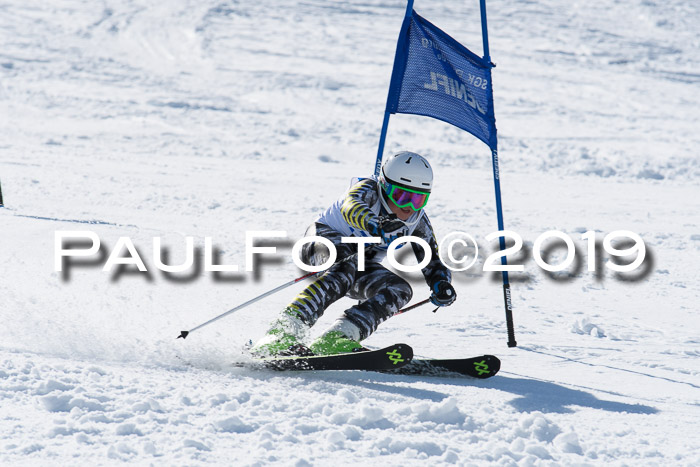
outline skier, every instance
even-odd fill
[[[354,179],[349,190],[313,222],[304,235],[325,237],[335,245],[339,259],[317,279],[307,287],[286,307],[267,332],[251,349],[253,354],[264,357],[312,352],[316,355],[326,355],[363,350],[360,342],[374,332],[379,324],[389,318],[412,299],[412,289],[409,283],[380,264],[386,255],[387,246],[395,239],[407,235],[419,236],[429,244],[432,254],[430,262],[421,270],[431,291],[430,301],[437,306],[449,306],[457,297],[451,282],[451,273],[438,258],[437,245],[427,214],[423,210],[431,193],[433,182],[432,168],[425,158],[413,152],[401,152],[388,158],[383,165],[379,178]],[[307,348],[302,344],[307,332],[323,314],[329,305],[344,296],[359,300],[358,304],[351,307],[324,333]],[[329,249],[320,243],[311,242],[304,245],[300,257],[305,264],[316,265],[323,264],[329,257]],[[340,242],[343,236],[381,237],[381,243],[368,245],[365,256],[365,271],[358,271],[357,251],[358,245]],[[419,245],[411,244],[418,262],[423,261],[425,253]]]

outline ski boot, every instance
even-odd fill
[[[254,344],[250,351],[255,357],[262,358],[287,355],[301,355],[308,354],[309,350],[301,343],[306,334],[308,327],[300,318],[300,313],[294,307],[286,307],[277,320],[273,322],[271,327],[263,337]]]
[[[312,352],[316,355],[329,355],[363,351],[368,350],[359,343],[360,331],[356,325],[345,319],[341,318],[336,321],[327,331],[313,342],[309,347]]]

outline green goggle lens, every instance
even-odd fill
[[[404,208],[410,206],[415,211],[420,211],[427,203],[430,193],[413,190],[401,187],[385,182],[383,185],[384,190],[387,195],[397,207]]]

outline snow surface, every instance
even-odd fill
[[[300,237],[310,221],[345,189],[351,176],[369,175],[373,165],[396,41],[405,3],[393,0],[276,2],[272,1],[11,1],[0,5],[0,177],[6,208],[0,210],[0,322],[0,464],[85,464],[372,465],[700,465],[700,321],[697,303],[700,293],[699,157],[700,3],[689,1],[489,1],[489,13],[505,224],[526,239],[525,272],[512,275],[517,348],[507,349],[500,278],[474,271],[455,275],[458,303],[435,314],[424,307],[385,322],[366,344],[410,343],[420,356],[443,357],[492,353],[503,359],[502,373],[489,380],[398,376],[358,372],[279,373],[230,368],[248,339],[256,339],[301,286],[288,289],[178,341],[175,335],[300,274],[290,261],[290,242]],[[442,122],[402,114],[391,119],[386,152],[409,149],[429,156],[436,170],[436,189],[428,207],[438,238],[456,229],[471,232],[483,247],[479,265],[493,248],[483,238],[496,228],[489,150],[474,138]],[[184,236],[194,236],[200,252],[206,236],[213,237],[223,263],[244,266],[244,230],[288,230],[289,242],[278,242],[281,254],[264,262],[257,273],[166,275],[154,268],[152,238],[161,236],[175,265],[185,258]],[[54,271],[54,231],[92,230],[102,238],[105,256],[123,235],[133,239],[151,273],[100,271],[105,258],[70,268],[66,275]],[[615,275],[598,263],[598,273],[588,272],[582,233],[594,229],[598,241],[619,228],[638,232],[647,244],[649,256],[638,274]],[[480,54],[478,2],[416,1],[415,10]],[[569,233],[577,243],[579,263],[564,274],[546,274],[534,264],[530,250],[538,235],[553,228]],[[320,332],[352,302],[344,299],[330,308],[313,333]],[[429,293],[414,275],[415,301]]]

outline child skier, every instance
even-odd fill
[[[378,326],[410,301],[413,292],[409,283],[380,264],[386,255],[387,246],[396,238],[407,235],[419,236],[431,246],[432,258],[422,271],[431,293],[430,301],[437,306],[449,306],[457,297],[451,282],[451,273],[438,258],[436,241],[428,217],[423,209],[431,192],[433,181],[432,168],[425,158],[413,152],[401,152],[388,158],[383,165],[379,178],[356,179],[348,191],[323,213],[306,231],[306,236],[323,236],[335,245],[339,259],[314,282],[304,289],[283,311],[265,335],[251,349],[254,354],[261,356],[283,355],[308,350],[301,344],[306,332],[321,317],[328,306],[344,296],[359,300],[359,304],[352,306],[322,335],[308,347],[316,356],[350,352],[363,349],[360,342],[368,337]],[[340,242],[343,236],[364,236],[381,237],[382,243],[368,245],[365,256],[365,271],[358,271],[357,245]],[[302,249],[300,257],[305,264],[316,265],[323,264],[329,257],[328,249],[321,243],[306,243]],[[414,253],[420,263],[426,254],[420,246],[413,244]]]

